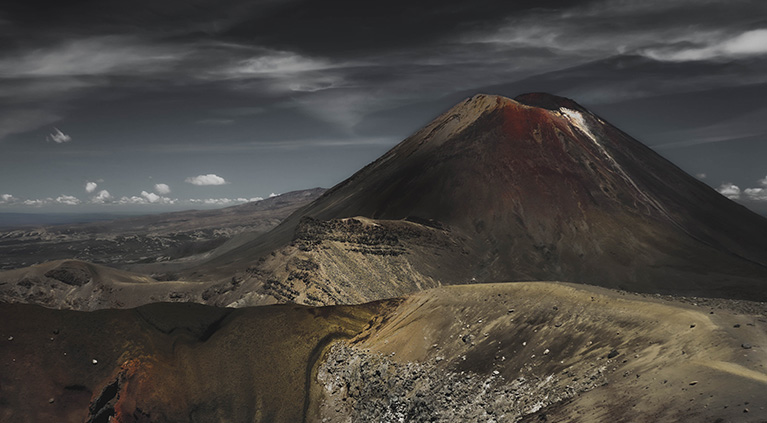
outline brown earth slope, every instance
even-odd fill
[[[189,302],[204,303],[207,297],[238,287],[238,281],[234,278],[227,283],[175,281],[159,281],[148,276],[75,260],[57,260],[25,268],[12,270],[0,273],[0,294],[3,302],[36,304],[52,308],[76,310],[94,310],[106,308],[128,308],[156,302]]]
[[[313,382],[316,364],[326,346],[334,340],[350,337],[361,331],[382,305],[317,309],[286,305],[233,310],[190,304],[166,304],[149,305],[129,310],[104,310],[92,312],[57,311],[29,305],[0,304],[0,318],[3,322],[0,347],[0,421],[9,422],[180,422],[304,422],[311,410],[315,410],[318,393]]]
[[[520,418],[532,422],[669,422],[686,421],[709,422],[763,422],[767,417],[764,393],[767,389],[767,306],[763,303],[713,302],[707,306],[687,305],[598,288],[568,284],[536,282],[447,287],[410,296],[380,324],[358,336],[349,346],[336,346],[318,373],[326,394],[321,413],[329,421],[433,421],[448,422],[481,421],[514,422]],[[736,311],[745,305],[752,307],[749,312]],[[726,305],[736,305],[735,310],[721,308]]]
[[[518,421],[634,421],[762,422],[767,418],[764,393],[767,388],[767,306],[763,303],[712,300],[704,306],[667,301],[603,289],[556,283],[510,283],[439,288],[418,293],[405,299],[364,305],[315,308],[291,305],[225,309],[190,304],[154,304],[135,309],[82,312],[48,310],[32,305],[0,305],[0,421],[121,422],[286,422],[407,421],[411,422]]]

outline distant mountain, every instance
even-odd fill
[[[535,92],[512,99],[480,94],[460,103],[353,176],[334,187],[265,236],[231,250],[194,269],[196,275],[220,277],[245,268],[243,289],[284,300],[314,303],[355,302],[395,296],[432,286],[471,282],[553,280],[592,284],[634,291],[767,299],[767,220],[729,200],[572,100]],[[231,291],[229,301],[241,295]]]

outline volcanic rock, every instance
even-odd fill
[[[419,285],[459,284],[468,282],[558,280],[643,292],[757,299],[767,299],[767,220],[726,198],[572,100],[536,92],[512,99],[480,94],[462,102],[291,217],[266,236],[230,250],[193,271],[198,275],[224,275],[253,266],[253,260],[278,250],[285,260],[259,267],[259,272],[273,275],[295,256],[311,260],[318,266],[311,274],[333,293],[320,301],[346,302],[364,287],[375,286],[362,300],[372,300],[406,294]],[[395,227],[392,222],[407,222],[412,232],[431,230],[445,247],[426,249],[387,232]],[[356,277],[339,284],[326,276],[338,267],[353,268]],[[290,284],[285,275],[270,277],[283,290],[296,290],[293,300],[301,301],[302,286]],[[310,239],[312,246],[297,254],[289,245]],[[370,219],[368,225],[339,224],[360,218]],[[245,284],[256,290],[265,283],[262,277]],[[367,248],[372,241],[383,247],[374,251]],[[306,222],[314,222],[315,232],[307,232]],[[330,229],[348,234],[328,234]],[[332,257],[321,252],[334,249]],[[358,231],[370,231],[363,238]]]

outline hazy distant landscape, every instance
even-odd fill
[[[218,210],[177,212],[136,217],[102,216],[94,221],[89,215],[82,215],[83,222],[53,225],[36,225],[20,224],[21,227],[0,232],[0,269],[4,270],[22,267],[53,260],[73,258],[102,264],[123,265],[144,262],[150,263],[173,260],[204,253],[217,247],[238,235],[256,236],[271,229],[292,212],[319,196],[325,190],[315,189],[289,193],[256,202]],[[42,215],[42,219],[75,219],[69,215]]]
[[[131,216],[122,214],[110,214],[106,213],[102,214],[60,213],[0,213],[0,229],[8,229],[16,227],[43,226],[93,222],[111,220]]]

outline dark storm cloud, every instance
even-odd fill
[[[563,0],[527,0],[503,2],[488,0],[480,0],[471,2],[435,0],[417,1],[399,0],[383,2],[363,2],[352,0],[339,0],[317,1],[305,0],[284,3],[238,24],[225,31],[224,36],[245,42],[261,43],[311,54],[338,56],[365,54],[433,43],[471,29],[495,26],[507,16],[526,13],[531,10],[546,9],[558,9],[570,6],[574,2]]]
[[[4,29],[15,36],[16,48],[8,48],[0,61],[0,74],[11,92],[26,100],[43,91],[52,97],[94,85],[113,86],[111,75],[130,75],[136,85],[154,86],[161,82],[196,85],[202,81],[228,81],[231,88],[257,91],[262,96],[317,92],[318,101],[327,102],[340,113],[367,113],[356,104],[347,110],[334,105],[336,94],[355,103],[354,96],[375,94],[382,107],[389,107],[387,96],[398,105],[415,97],[474,88],[479,84],[507,82],[554,69],[562,69],[619,54],[638,54],[657,60],[673,61],[742,58],[762,54],[758,1],[661,2],[657,1],[539,1],[495,2],[396,1],[381,3],[333,0],[329,1],[217,2],[208,1],[130,2],[15,2],[3,6]],[[345,120],[347,124],[360,119],[351,116]]]
[[[2,19],[20,35],[7,42],[8,47],[22,48],[42,42],[59,40],[63,37],[86,38],[117,34],[144,34],[170,41],[217,39],[238,44],[263,46],[300,52],[304,54],[327,56],[376,52],[385,49],[421,44],[476,27],[492,26],[506,16],[537,9],[556,9],[573,4],[565,0],[526,0],[511,2],[484,0],[469,3],[462,1],[413,1],[363,2],[350,0],[300,1],[282,0],[253,2],[208,0],[204,1],[87,1],[51,2],[53,1],[31,1],[6,3],[2,8]]]

